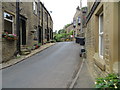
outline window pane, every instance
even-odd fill
[[[78,17],[78,23],[81,23],[81,19],[82,18]]]
[[[76,26],[76,20],[73,20],[73,25]]]
[[[4,12],[4,18],[6,18],[12,20],[12,15],[8,14],[9,13]]]
[[[100,32],[103,32],[103,15],[104,14],[100,15]]]
[[[6,20],[4,20],[4,31],[10,33],[8,34],[12,34],[12,22],[10,22]]]
[[[103,33],[103,14],[102,14],[100,15],[99,16],[99,55],[103,57],[103,56],[104,50],[103,52],[104,48],[104,44]]]
[[[35,2],[33,2],[33,12],[35,9]]]

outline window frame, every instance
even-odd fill
[[[103,37],[104,33],[103,29],[104,31],[103,27],[104,23],[103,25],[104,21],[104,16],[102,15],[104,15],[102,11],[99,15],[99,55],[102,60],[103,58],[104,50],[103,52],[104,48],[104,38]],[[101,32],[101,28],[102,26],[102,30]],[[101,22],[101,20],[102,20],[102,21]]]
[[[78,20],[78,24],[82,23],[81,22],[81,17],[79,15]]]
[[[33,12],[36,16],[38,12],[37,11],[37,2],[34,0],[33,3]]]
[[[5,12],[6,13],[12,16],[12,20],[8,19],[9,18],[4,17],[4,22],[5,24],[5,20],[12,23],[12,31],[10,32],[13,32],[9,34],[14,34],[14,16],[12,14],[5,11],[3,13],[3,17]]]
[[[73,19],[73,26],[77,27],[76,26],[76,21],[77,20]]]

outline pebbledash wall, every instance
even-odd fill
[[[45,36],[46,36],[44,32],[45,32],[45,28],[48,32],[48,28],[45,27],[48,27],[44,24],[46,23],[50,23],[49,26],[49,27],[51,31],[51,33],[49,33],[49,38],[50,38],[49,40],[53,39],[52,38],[53,26],[53,22],[51,17],[49,13],[45,7],[42,3],[43,2],[39,2],[39,4],[38,4],[37,0],[34,4],[35,5],[36,5],[34,8],[33,4],[33,2],[20,2],[20,8],[22,8],[20,12],[20,18],[23,18],[21,19],[26,21],[25,22],[26,34],[24,34],[26,35],[21,34],[21,38],[22,36],[23,35],[25,40],[21,41],[21,47],[24,46],[24,45],[29,47],[30,46],[34,45],[36,43],[41,43],[45,41]],[[16,33],[16,3],[14,2],[2,2],[2,16],[0,16],[0,20],[2,21],[0,25],[2,25],[2,30],[1,30],[2,32],[1,33],[5,32],[4,21],[4,12],[8,13],[8,14],[12,15],[13,19],[13,26],[12,31],[15,35]],[[0,42],[2,45],[1,52],[2,50],[2,62],[8,61],[9,60],[13,57],[16,51],[16,42],[17,42],[16,40],[12,41],[7,40],[3,38],[2,37],[2,41],[1,39]],[[47,21],[47,20],[43,18],[50,18],[48,22]],[[22,27],[20,23],[20,29],[21,31],[21,27]],[[36,9],[36,13],[34,10],[32,9]],[[46,13],[48,15],[45,15],[45,11]],[[43,12],[42,10],[43,8]],[[51,34],[51,38],[50,36]],[[23,45],[22,43],[23,41]],[[40,39],[42,40],[39,40]]]
[[[94,77],[105,76],[109,73],[120,73],[119,69],[120,55],[118,52],[120,52],[120,46],[119,48],[120,42],[120,40],[117,39],[120,38],[120,25],[119,27],[120,20],[120,16],[119,18],[120,12],[120,2],[88,2],[88,13],[89,13],[87,17],[87,27],[85,32],[86,42],[87,61],[87,62],[90,68],[90,71],[93,73]],[[103,48],[103,57],[100,56],[100,50],[101,46],[100,39],[100,30],[99,32],[100,26],[100,20],[99,16],[102,14],[103,16],[103,31],[102,35],[103,43],[102,42]],[[119,46],[118,44],[119,42]]]

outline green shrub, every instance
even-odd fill
[[[108,74],[108,76],[107,76],[103,78],[104,77],[97,78],[95,84],[97,89],[98,88],[111,88],[113,90],[120,90],[120,76],[116,74]]]
[[[54,38],[57,42],[61,42],[68,38],[68,34],[64,33],[60,33],[62,34],[56,34],[56,36]]]

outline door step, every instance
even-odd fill
[[[23,55],[27,55],[31,53],[31,50],[27,48],[29,47],[25,45],[22,45],[21,48],[21,54]]]

